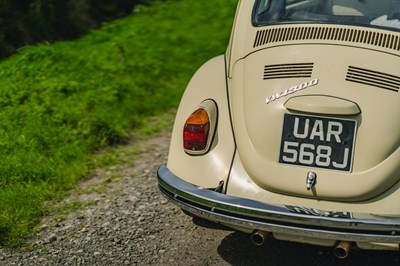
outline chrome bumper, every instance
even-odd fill
[[[157,171],[159,188],[168,199],[183,209],[197,216],[210,220],[237,227],[280,233],[323,239],[346,241],[390,243],[400,243],[400,217],[384,217],[368,214],[346,213],[349,215],[343,215],[333,212],[326,212],[298,207],[268,204],[248,199],[230,196],[194,186],[176,176],[165,166],[161,166]]]

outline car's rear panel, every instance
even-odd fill
[[[357,201],[370,199],[379,195],[397,183],[400,177],[400,134],[400,121],[397,116],[400,111],[400,64],[399,57],[392,54],[341,44],[323,45],[316,43],[273,46],[258,51],[237,62],[232,73],[231,93],[233,120],[239,155],[245,169],[254,182],[264,189],[285,194],[323,199],[346,201]],[[310,172],[315,173],[317,179],[311,190],[306,187],[307,178]]]
[[[219,57],[205,64],[195,75],[182,98],[172,136],[170,153],[167,166],[160,167],[158,174],[160,190],[172,201],[189,213],[247,232],[271,233],[277,239],[331,246],[343,243],[352,245],[356,242],[360,249],[399,249],[400,185],[400,119],[400,32],[376,27],[317,23],[253,24],[251,11],[255,1],[240,1],[225,59]],[[198,155],[183,151],[182,130],[187,118],[204,100],[212,100],[218,108],[217,130],[210,149]],[[299,1],[312,4],[317,1]]]

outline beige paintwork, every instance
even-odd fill
[[[353,116],[357,115],[361,113],[359,106],[355,103],[341,98],[323,95],[306,95],[302,96],[296,96],[292,97],[285,102],[284,107],[291,111],[297,112],[301,112],[313,114],[338,115],[343,116]]]
[[[400,93],[372,86],[346,81],[346,75],[350,66],[374,71],[400,77],[400,34],[394,31],[338,25],[280,25],[261,27],[253,27],[251,17],[254,1],[239,1],[230,41],[225,55],[214,58],[201,67],[189,84],[179,106],[172,135],[168,164],[168,168],[176,175],[190,183],[201,187],[216,188],[221,180],[225,182],[224,190],[225,194],[276,204],[289,204],[322,210],[343,211],[400,217],[400,132]],[[350,172],[337,171],[279,164],[278,159],[282,135],[283,117],[286,113],[330,117],[357,121],[353,164]],[[208,153],[194,156],[185,153],[182,142],[182,133],[184,122],[201,103],[208,99],[215,101],[218,108],[218,119],[216,135]],[[270,64],[313,63],[312,77],[263,80],[264,67]],[[283,96],[266,104],[267,97],[284,92],[294,86],[304,84],[318,79],[317,84]],[[317,173],[317,182],[311,191],[306,189],[306,178],[309,171]],[[360,243],[360,247],[371,249],[386,249],[385,245],[377,243]],[[333,245],[331,241],[290,239],[294,241],[326,245]],[[335,38],[335,34],[346,34],[355,36]],[[374,37],[381,38],[374,43],[366,39]],[[305,38],[294,38],[294,34],[303,34]],[[348,12],[336,6],[336,12]],[[286,239],[291,237],[277,235],[277,238]]]
[[[272,191],[303,196],[315,196],[319,198],[357,201],[369,199],[378,195],[395,184],[399,180],[400,142],[400,119],[396,119],[400,111],[400,100],[399,93],[360,84],[351,83],[345,80],[348,64],[371,69],[371,63],[358,58],[369,57],[374,63],[374,70],[395,75],[400,69],[399,58],[378,52],[334,45],[325,45],[321,47],[315,44],[283,46],[266,49],[256,52],[237,62],[233,70],[231,91],[233,123],[235,128],[241,128],[236,133],[237,143],[239,154],[248,173],[258,185]],[[293,97],[302,95],[323,95],[336,97],[357,103],[363,114],[350,116],[333,115],[338,118],[353,119],[358,122],[353,168],[352,173],[296,167],[288,167],[277,162],[281,141],[283,114],[292,112],[283,105]],[[262,80],[265,62],[269,64],[314,62],[314,69],[312,78]],[[319,79],[319,84],[281,98],[269,104],[265,104],[265,98],[313,79]],[[315,187],[315,191],[307,191],[304,184],[308,171],[315,171],[318,176],[318,183]],[[334,52],[344,56],[331,57]],[[319,115],[325,116],[329,115],[321,112]],[[385,141],[381,140],[385,135]]]
[[[171,139],[168,162],[167,164],[172,172],[189,182],[205,188],[210,188],[217,187],[220,181],[226,181],[228,177],[230,166],[232,162],[235,148],[228,109],[225,73],[225,61],[224,56],[219,56],[209,61],[199,69],[190,82],[181,100],[174,124],[173,133]],[[208,99],[212,99],[216,102],[218,109],[218,126],[209,152],[201,156],[193,156],[186,153],[183,148],[183,127],[185,122],[192,112],[200,106],[202,102]]]
[[[239,154],[246,170],[256,184],[270,191],[301,196],[343,201],[357,201],[371,199],[382,193],[398,182],[400,177],[400,118],[400,93],[361,84],[346,82],[346,72],[349,66],[355,66],[400,77],[400,51],[392,48],[379,47],[377,42],[370,44],[356,42],[352,39],[342,40],[315,39],[288,41],[278,39],[267,44],[254,47],[257,32],[264,29],[253,27],[251,23],[251,11],[254,1],[241,1],[236,19],[231,46],[229,70],[231,74],[229,87],[234,128],[241,128],[235,132]],[[306,173],[311,170],[303,167],[290,167],[277,163],[280,145],[283,118],[283,114],[293,112],[284,105],[294,97],[303,95],[321,95],[340,98],[357,104],[363,114],[344,116],[339,114],[335,117],[357,120],[358,124],[352,174],[317,169],[318,183],[313,191],[306,191],[305,186]],[[282,79],[262,80],[264,65],[314,62],[313,77],[298,79]],[[273,103],[265,104],[265,98],[313,79],[319,79],[317,85],[279,99]],[[347,30],[356,30],[356,28],[345,26],[319,25],[320,28]],[[393,34],[396,38],[400,38],[400,34],[373,29],[369,30],[376,34]],[[295,26],[272,26],[263,28],[278,28],[299,27]],[[328,111],[319,115],[332,115]]]

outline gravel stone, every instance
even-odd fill
[[[29,238],[25,246],[12,250],[0,247],[0,265],[100,265],[225,265],[399,265],[399,252],[377,251],[352,251],[347,260],[337,260],[332,253],[332,248],[318,247],[269,239],[263,246],[255,246],[251,244],[248,234],[238,232],[220,225],[187,216],[177,207],[165,199],[158,190],[156,176],[158,166],[166,162],[170,136],[168,132],[163,134],[150,140],[131,143],[132,148],[140,147],[144,152],[133,158],[124,158],[124,163],[104,169],[98,169],[95,174],[81,183],[76,191],[72,191],[70,196],[62,202],[66,203],[76,201],[82,202],[84,207],[67,214],[63,221],[52,215],[43,218],[39,232]]]

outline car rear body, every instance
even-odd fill
[[[167,165],[160,168],[158,173],[160,188],[172,201],[193,214],[248,232],[269,232],[279,239],[329,246],[345,241],[366,249],[399,249],[400,237],[400,132],[400,23],[397,19],[400,12],[400,1],[339,1],[289,1],[274,0],[270,1],[240,1],[226,54],[213,59],[200,68],[188,85],[177,113]],[[207,148],[196,152],[184,149],[182,132],[187,119],[197,108],[202,108],[213,117]]]

